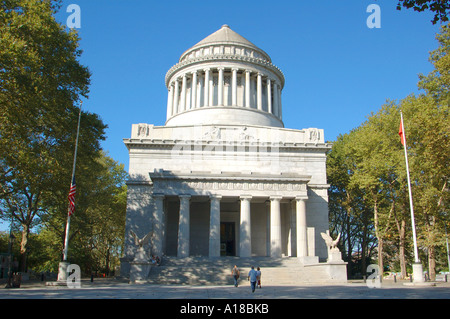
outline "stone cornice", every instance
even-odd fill
[[[280,77],[281,81],[281,88],[285,87],[284,86],[285,80],[283,72],[279,68],[273,64],[265,60],[258,58],[251,57],[234,54],[211,54],[191,59],[180,62],[171,67],[167,73],[166,72],[165,81],[166,87],[168,87],[170,79],[174,73],[186,67],[196,64],[200,64],[204,62],[219,61],[234,61],[250,63],[266,68],[274,72]]]
[[[218,141],[203,140],[201,141],[186,140],[160,139],[150,139],[126,138],[122,140],[129,150],[131,147],[136,148],[145,148],[152,149],[170,148],[174,146],[187,146],[191,145],[194,147],[198,147],[202,146],[205,147],[224,146],[224,142]],[[240,142],[236,142],[234,146],[259,147],[275,147],[281,150],[294,150],[298,149],[307,150],[315,150],[322,151],[331,149],[332,145],[331,143],[300,143],[280,142],[276,143],[248,141],[244,141]]]

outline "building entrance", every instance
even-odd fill
[[[220,227],[220,250],[221,256],[236,256],[236,248],[235,227],[235,223],[233,222],[221,222]]]

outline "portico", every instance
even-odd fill
[[[155,247],[156,253],[184,257],[192,255],[218,257],[227,252],[224,247],[227,243],[221,240],[221,222],[232,223],[235,228],[234,236],[231,240],[234,246],[229,251],[240,257],[263,256],[282,257],[282,255],[299,257],[308,256],[306,209],[308,176],[293,176],[289,178],[272,176],[247,176],[233,177],[222,174],[218,176],[211,176],[197,172],[195,176],[182,176],[166,171],[150,172],[154,193],[152,197],[154,208],[154,215],[163,222],[155,229],[155,237],[160,239]],[[251,177],[253,183],[248,183]]]

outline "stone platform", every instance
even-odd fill
[[[231,270],[235,264],[239,268],[241,273],[240,282],[247,281],[247,275],[252,266],[261,268],[262,276],[262,285],[285,284],[289,285],[319,283],[345,283],[346,279],[336,276],[334,271],[330,271],[330,267],[335,269],[339,268],[345,272],[345,264],[337,265],[322,263],[305,265],[299,262],[297,258],[293,257],[279,258],[275,259],[268,257],[254,257],[250,258],[228,257],[209,258],[205,257],[189,257],[185,258],[165,257],[161,266],[152,267],[147,283],[166,285],[233,285],[233,279],[231,275]]]

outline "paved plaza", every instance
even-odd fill
[[[369,288],[363,281],[350,282],[339,285],[304,285],[300,286],[284,285],[276,285],[264,286],[252,293],[248,281],[241,281],[240,287],[228,286],[187,286],[139,284],[131,285],[126,282],[113,279],[97,279],[92,282],[85,280],[81,280],[81,288],[55,287],[45,286],[44,282],[24,283],[20,288],[0,289],[0,299],[232,299],[236,300],[249,299],[450,299],[450,283],[437,282],[435,286],[412,286],[405,282],[384,281],[379,288]]]

